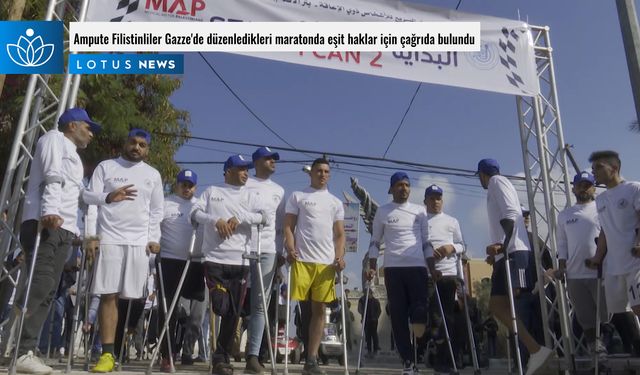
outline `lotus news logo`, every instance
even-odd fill
[[[63,53],[62,49],[63,37],[63,26],[61,21],[1,21],[0,26],[0,74],[63,74]]]

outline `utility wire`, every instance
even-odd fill
[[[463,0],[459,0],[457,5],[455,9],[458,10]]]
[[[235,98],[240,102],[251,115],[258,120],[258,122],[266,128],[270,132],[274,135],[280,140],[292,148],[295,149],[293,145],[287,141],[268,125],[248,106],[220,75],[205,57],[202,52],[198,52],[198,53],[210,69]]]
[[[422,83],[418,83],[420,84],[418,85],[402,118],[385,151],[383,155],[383,158],[385,158],[398,133],[401,128],[414,100],[418,93],[421,87]]]

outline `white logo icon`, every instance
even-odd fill
[[[25,33],[27,37],[21,35],[17,43],[15,44],[7,43],[7,52],[11,60],[16,64],[23,67],[38,67],[47,63],[51,58],[55,49],[54,44],[45,44],[40,36],[33,37],[34,35],[34,29],[28,28]]]

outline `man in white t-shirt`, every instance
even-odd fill
[[[640,183],[636,182],[626,181],[620,176],[621,162],[617,153],[613,151],[599,151],[591,154],[589,160],[592,164],[593,173],[597,184],[605,185],[607,190],[596,197],[596,203],[599,221],[602,228],[599,235],[596,255],[589,260],[590,265],[595,266],[599,264],[603,264],[604,284],[606,292],[606,301],[608,313],[624,313],[630,306],[635,315],[640,315]]]
[[[289,197],[285,208],[286,212],[284,224],[285,246],[291,266],[291,299],[299,301],[311,300],[311,318],[308,335],[307,359],[302,374],[309,375],[322,375],[326,373],[319,367],[317,356],[324,329],[325,304],[336,300],[335,285],[336,270],[341,271],[345,268],[344,255],[345,248],[344,219],[344,210],[342,202],[328,191],[327,186],[330,176],[330,167],[327,159],[319,158],[313,162],[310,173],[311,186],[301,191],[296,191]]]
[[[259,261],[261,266],[263,285],[266,291],[270,291],[277,267],[277,262],[281,264],[283,243],[282,236],[282,225],[284,214],[284,189],[270,178],[276,168],[276,161],[280,158],[278,153],[272,151],[267,147],[260,147],[252,155],[255,171],[255,177],[249,178],[246,185],[248,190],[252,192],[257,196],[261,207],[267,214],[270,222],[276,224],[261,229],[261,255]],[[247,346],[245,374],[262,374],[264,370],[259,360],[260,349],[265,328],[265,322],[262,301],[263,296],[267,299],[266,303],[268,307],[271,293],[265,293],[261,291],[256,262],[251,262],[250,268],[251,275],[250,312],[248,328],[248,342]]]
[[[510,181],[505,177],[500,175],[500,168],[498,162],[493,159],[483,159],[478,163],[477,172],[482,187],[487,190],[487,210],[491,244],[486,249],[487,254],[492,260],[493,266],[491,294],[489,305],[492,314],[506,327],[512,332],[513,326],[511,315],[511,307],[507,288],[512,288],[515,299],[522,290],[528,288],[530,281],[526,280],[529,252],[528,238],[521,207],[517,193]],[[517,319],[518,339],[523,343],[530,354],[526,375],[532,375],[539,369],[543,368],[550,359],[552,354],[552,350],[540,345],[533,337],[519,319]],[[505,251],[509,254],[510,264],[510,273],[512,285],[507,285],[507,276],[504,257]],[[507,249],[503,249],[506,243]]]
[[[163,217],[161,224],[161,249],[160,253],[161,261],[156,266],[162,265],[162,280],[164,287],[167,309],[169,309],[171,302],[177,292],[177,288],[188,259],[193,254],[189,254],[189,248],[192,235],[194,229],[189,219],[192,208],[195,202],[194,194],[198,178],[196,173],[188,168],[179,172],[177,176],[173,194],[165,198],[164,202]],[[204,274],[202,262],[192,260],[186,274],[180,294],[184,299],[204,301]],[[167,339],[165,335],[161,348],[161,372],[171,372]],[[172,353],[176,353],[176,309],[170,320],[168,335],[172,346]],[[190,351],[190,345],[185,345],[181,359],[183,365],[193,364]],[[159,326],[163,327],[165,319],[164,307],[159,308]],[[162,299],[162,288],[157,288]],[[184,332],[184,336],[187,337],[193,333]]]
[[[92,371],[101,373],[113,371],[115,366],[114,345],[118,320],[118,299],[138,299],[143,297],[149,269],[149,254],[160,252],[160,226],[163,216],[163,186],[160,173],[144,161],[148,155],[151,137],[147,131],[140,129],[131,129],[119,158],[103,161],[96,168],[91,179],[89,189],[91,193],[101,197],[97,200],[111,203],[112,197],[108,192],[118,188],[134,185],[136,194],[131,200],[100,206],[96,223],[97,228],[92,228],[89,224],[89,235],[100,235],[100,250],[96,260],[92,294],[101,295],[99,311],[100,332],[103,352],[98,362]]]
[[[255,238],[252,238],[252,226],[260,225],[269,226],[268,215],[263,211],[257,198],[245,185],[249,177],[248,169],[253,168],[253,163],[240,155],[231,155],[224,164],[224,185],[208,187],[193,206],[190,217],[192,221],[196,221],[204,227],[204,235],[202,248],[205,259],[205,275],[210,296],[213,312],[221,317],[216,349],[212,359],[212,375],[233,375],[233,367],[230,363],[230,357],[237,324],[245,296],[247,278],[249,271],[249,262],[242,255],[249,253],[255,244]]]
[[[367,277],[371,280],[376,273],[377,261],[382,246],[384,243],[384,273],[394,341],[403,363],[402,375],[413,375],[416,371],[409,327],[409,321],[418,339],[424,335],[428,318],[428,293],[427,289],[428,275],[425,253],[427,241],[427,215],[423,206],[408,202],[410,191],[410,178],[405,172],[396,172],[391,176],[389,193],[393,195],[393,201],[382,206],[377,209],[372,228],[372,235],[369,249],[370,267]]]
[[[601,340],[596,343],[596,332],[597,288],[597,271],[589,269],[584,262],[595,255],[596,249],[596,239],[601,231],[595,201],[595,180],[593,175],[586,171],[574,175],[572,190],[576,198],[577,203],[573,206],[567,208],[558,214],[556,231],[559,268],[555,273],[556,278],[566,277],[568,291],[576,317],[583,330],[589,349],[591,357],[598,355],[601,361],[606,359],[606,348]],[[607,319],[607,312],[604,303],[604,290],[601,284],[600,297],[600,322],[605,323]]]
[[[456,292],[458,287],[458,273],[457,256],[465,251],[463,239],[459,223],[455,218],[443,212],[443,189],[435,184],[426,188],[424,202],[427,212],[428,240],[426,248],[426,256],[431,275],[437,286],[449,333],[452,340],[452,347],[456,361],[461,355],[460,349],[463,343],[459,343],[453,335],[456,324],[455,319]],[[434,365],[434,369],[443,372],[450,372],[453,368],[442,328],[442,318],[436,300],[435,290],[431,290],[430,302],[431,328],[435,331],[433,337],[439,344],[437,348],[438,352]]]

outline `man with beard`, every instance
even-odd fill
[[[427,243],[427,215],[424,207],[408,202],[410,191],[410,178],[405,172],[396,172],[391,176],[389,193],[393,195],[393,201],[378,208],[374,219],[371,242],[369,247],[370,269],[367,276],[370,281],[377,272],[377,261],[382,243],[385,245],[384,262],[384,273],[394,340],[403,364],[402,375],[412,375],[416,372],[409,327],[410,322],[416,338],[422,337],[425,331],[428,317],[428,294],[427,290],[428,274],[424,251]]]
[[[265,315],[263,311],[262,298],[267,298],[266,305],[269,305],[270,290],[276,269],[276,259],[280,266],[283,260],[275,258],[282,258],[282,221],[284,214],[284,189],[270,178],[276,168],[276,161],[280,158],[278,153],[272,151],[267,147],[260,147],[253,153],[252,158],[255,169],[255,176],[247,181],[247,188],[256,195],[260,202],[261,207],[269,217],[269,221],[276,224],[264,228],[261,232],[261,249],[260,262],[264,287],[267,292],[261,291],[256,261],[251,263],[251,283],[250,306],[251,310],[248,327],[248,344],[245,374],[262,374],[264,370],[258,359],[265,329]]]
[[[163,218],[163,187],[160,172],[143,161],[148,156],[151,137],[149,133],[141,129],[131,129],[124,145],[121,157],[104,161],[97,166],[90,181],[89,191],[102,196],[103,201],[110,204],[113,197],[105,192],[124,186],[135,186],[135,194],[130,201],[100,206],[96,223],[97,228],[89,228],[89,233],[100,235],[100,246],[96,261],[92,294],[101,295],[99,311],[100,334],[103,350],[101,357],[92,371],[102,373],[112,371],[115,365],[114,345],[118,320],[118,298],[129,299],[138,299],[143,297],[149,269],[149,253],[157,254],[160,249],[160,224]]]
[[[576,317],[584,332],[590,353],[590,357],[599,356],[600,361],[606,360],[607,351],[602,341],[596,341],[596,316],[597,304],[600,303],[600,322],[607,322],[607,313],[603,302],[604,298],[604,287],[600,291],[600,301],[597,301],[597,271],[587,268],[585,260],[594,256],[596,251],[596,244],[594,240],[601,231],[595,201],[595,179],[591,173],[584,171],[575,175],[572,189],[577,201],[575,205],[560,212],[557,218],[557,241],[559,268],[555,273],[556,278],[567,277],[567,288]]]
[[[193,227],[189,219],[192,208],[195,203],[194,193],[196,189],[197,179],[196,173],[188,168],[178,172],[174,193],[164,200],[163,219],[161,225],[161,261],[157,263],[157,267],[162,267],[162,280],[164,288],[159,288],[160,298],[165,298],[168,309],[177,292],[177,288],[188,259],[193,254],[189,254],[189,247],[193,231]],[[204,274],[202,262],[191,261],[180,294],[184,299],[204,301]],[[170,320],[169,328],[161,346],[161,371],[170,373],[171,369],[167,339],[172,343],[172,353],[176,353],[176,308]],[[182,365],[193,364],[190,351],[192,344],[188,342],[183,346]],[[198,328],[191,325],[185,327],[189,331],[184,333],[184,337],[191,339],[195,336],[193,330]],[[165,314],[163,306],[159,310],[159,326],[163,327],[165,323]],[[166,295],[162,296],[163,289]]]
[[[249,263],[242,255],[250,252],[255,240],[252,236],[252,225],[268,225],[268,215],[261,209],[259,199],[245,187],[249,174],[248,170],[253,167],[252,162],[246,160],[240,155],[233,155],[228,158],[224,165],[224,185],[210,187],[204,191],[193,207],[190,215],[192,222],[195,221],[204,226],[204,236],[202,250],[205,257],[205,274],[210,295],[213,312],[221,317],[216,349],[212,359],[212,375],[233,375],[233,367],[229,362],[237,323],[246,293],[246,280],[249,270]]]
[[[613,314],[612,322],[616,327],[629,348],[629,342],[634,343],[636,356],[640,351],[640,336],[637,328],[636,319],[629,310],[633,311],[636,316],[640,316],[640,182],[626,181],[620,176],[621,162],[618,154],[614,151],[598,151],[591,154],[589,160],[592,164],[592,168],[596,183],[605,185],[607,190],[596,197],[596,205],[601,229],[595,256],[589,259],[590,266],[595,268],[602,263],[607,312]]]

